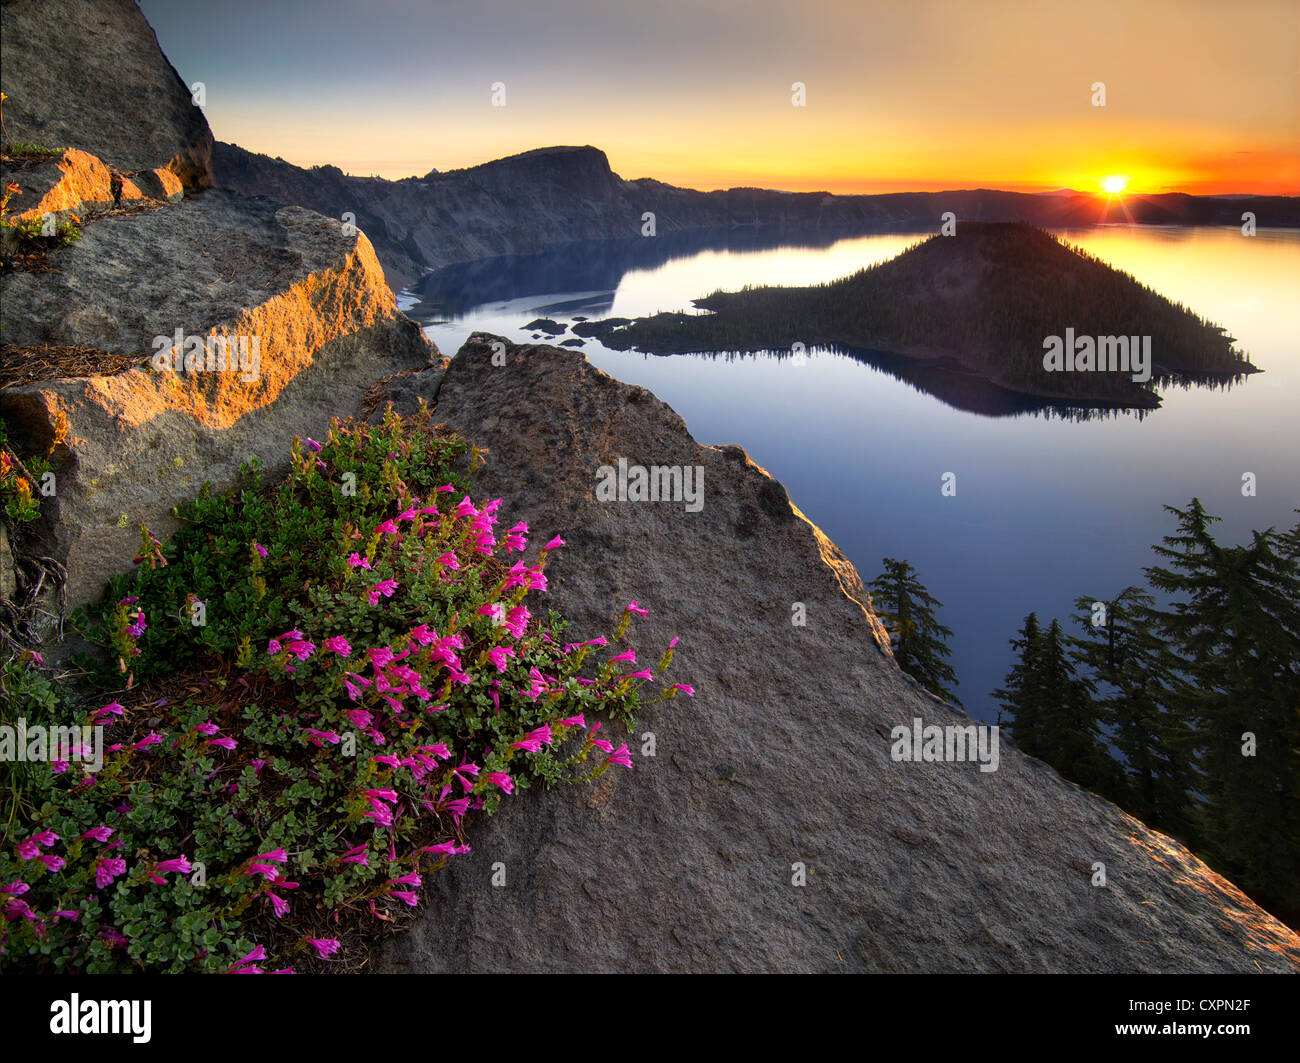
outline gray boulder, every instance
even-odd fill
[[[551,592],[540,599],[568,615],[575,639],[607,632],[632,598],[650,611],[631,630],[639,661],[652,664],[670,637],[681,636],[673,678],[698,692],[647,707],[628,741],[635,753],[653,731],[657,756],[635,755],[634,770],[612,769],[594,786],[522,793],[470,833],[473,851],[427,879],[433,897],[408,931],[376,949],[375,968],[385,971],[771,971],[1242,972],[1300,970],[1300,938],[1183,848],[1003,742],[996,772],[972,763],[894,761],[890,729],[913,724],[964,726],[974,722],[905,677],[881,645],[885,637],[854,568],[740,447],[698,445],[679,416],[648,392],[615,381],[569,349],[509,345],[506,366],[492,366],[492,337],[475,333],[452,361],[438,391],[438,418],[491,451],[477,475],[481,495],[506,497],[505,521],[526,520],[537,543],[559,533],[567,542],[549,565]],[[596,470],[622,457],[632,464],[703,467],[703,508],[693,513],[681,502],[596,502]],[[792,603],[804,603],[807,626],[792,625]],[[1097,862],[1105,863],[1107,885],[1091,885]],[[505,865],[505,886],[491,885],[497,863]],[[796,863],[805,868],[806,885],[792,885]]]
[[[401,370],[428,365],[437,353],[415,324],[399,313],[368,240],[319,215],[215,190],[149,212],[109,216],[87,227],[80,241],[49,256],[58,272],[9,274],[0,297],[0,338],[11,358],[40,345],[93,347],[108,354],[138,356],[125,372],[17,385],[0,391],[0,412],[21,450],[52,454],[57,492],[48,500],[44,552],[66,565],[68,601],[73,606],[97,599],[108,576],[131,565],[142,521],[159,537],[173,529],[170,507],[197,494],[205,479],[222,488],[232,482],[241,463],[256,455],[270,469],[282,468],[293,435],[323,435],[334,415],[349,415],[375,381]],[[204,346],[199,363],[183,361],[191,339]],[[222,370],[223,341],[230,345]],[[178,329],[185,342],[173,349]]]

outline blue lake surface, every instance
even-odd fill
[[[674,408],[701,443],[737,443],[786,486],[797,505],[841,547],[869,583],[886,557],[908,559],[943,606],[962,701],[972,714],[993,722],[999,710],[989,693],[1001,684],[1012,659],[1007,643],[1029,611],[1066,622],[1076,596],[1108,597],[1142,578],[1142,568],[1155,562],[1150,546],[1174,527],[1163,504],[1183,506],[1195,495],[1221,520],[1220,541],[1241,541],[1254,528],[1294,525],[1300,501],[1300,314],[1300,231],[1262,229],[1250,239],[1236,229],[1105,226],[1059,234],[1227,330],[1263,372],[1230,389],[1164,388],[1163,407],[1142,417],[1126,412],[1083,422],[1046,414],[957,372],[914,372],[883,359],[879,366],[814,347],[803,365],[770,356],[653,356],[608,350],[591,339],[581,349],[593,363],[619,379],[646,387]],[[888,233],[835,240],[795,235],[645,240],[570,247],[547,255],[491,260],[438,272],[400,300],[444,353],[453,354],[473,330],[530,342],[524,323],[540,315],[571,324],[574,314],[595,318],[691,309],[691,299],[749,284],[799,285],[832,280],[893,256],[929,233]],[[956,474],[956,496],[941,495],[941,478]],[[1242,496],[1242,476],[1256,478],[1256,496]]]

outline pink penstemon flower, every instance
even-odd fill
[[[504,793],[508,795],[512,794],[514,786],[512,778],[507,774],[503,772],[492,772],[485,776],[486,780],[498,786]]]
[[[608,753],[607,763],[612,764],[620,764],[630,769],[632,766],[631,754],[625,742],[616,750]]]
[[[102,889],[109,885],[116,878],[125,873],[126,869],[125,859],[115,857],[103,856],[96,862],[95,883],[97,889]]]
[[[149,875],[150,881],[157,885],[165,885],[165,879],[161,876],[168,873],[187,874],[192,868],[192,864],[182,855],[181,857],[167,860],[156,863]]]
[[[481,770],[479,766],[470,762],[464,761],[453,770],[452,774],[461,784],[465,792],[469,792],[473,788],[473,784],[466,778],[459,774],[463,771],[466,775],[476,777],[479,775]]]
[[[459,855],[471,851],[469,845],[458,845],[453,841],[448,841],[424,847],[419,852],[440,855]]]
[[[300,639],[286,643],[284,648],[291,654],[296,657],[301,661],[307,660],[315,651],[316,647],[310,640]]]
[[[340,949],[340,942],[335,938],[322,939],[316,938],[303,938],[304,942],[317,950],[319,958],[323,960],[328,958]]]
[[[259,944],[243,957],[234,963],[227,969],[227,973],[233,974],[242,973],[262,973],[260,969],[252,965],[259,961],[263,961],[267,958],[265,948]]]
[[[529,610],[522,604],[510,610],[502,625],[517,639],[523,637],[528,622],[531,617]]]
[[[367,570],[371,570],[371,565],[368,559],[361,557],[357,552],[353,552],[348,559],[348,564],[355,568],[363,568]]]
[[[373,716],[369,711],[362,709],[347,709],[343,714],[356,726],[363,729],[370,727],[373,722]]]
[[[512,550],[519,552],[526,550],[528,528],[526,523],[520,522],[506,532],[501,542],[508,552]]]
[[[17,846],[17,851],[20,858],[24,860],[32,860],[40,856],[40,848],[52,846],[56,842],[60,840],[59,836],[50,831],[46,830],[37,833]]]
[[[397,581],[393,579],[388,579],[381,582],[372,587],[369,596],[369,604],[373,606],[377,604],[380,596],[388,597],[392,597],[399,585]]]
[[[422,884],[422,879],[419,873],[414,871],[397,878],[390,879],[388,885],[408,885],[419,888]]]
[[[496,646],[489,650],[487,655],[489,659],[499,672],[504,672],[506,668],[506,658],[517,655],[514,646]]]
[[[550,745],[553,741],[553,734],[548,724],[544,724],[527,734],[520,740],[511,744],[510,749],[520,749],[534,753],[538,752],[543,745]]]

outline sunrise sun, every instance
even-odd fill
[[[1104,191],[1111,195],[1117,195],[1123,192],[1127,186],[1129,178],[1125,175],[1111,175],[1102,179],[1101,186]]]

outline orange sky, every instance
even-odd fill
[[[376,0],[360,10],[347,0],[202,3],[141,0],[165,50],[187,81],[205,80],[208,119],[217,137],[303,165],[331,162],[352,173],[399,177],[460,167],[549,144],[591,144],[606,150],[617,173],[706,189],[739,185],[846,192],[991,187],[1032,190],[1069,187],[1092,192],[1108,174],[1128,174],[1132,191],[1300,193],[1300,4],[1296,0],[1043,2],[1034,0],[919,0],[889,4],[858,0],[663,0],[635,5],[606,0],[478,0],[470,5],[429,0]],[[806,84],[807,107],[791,106],[791,84]],[[492,83],[506,85],[506,107],[491,106]],[[1092,84],[1106,83],[1106,107],[1092,106]]]

